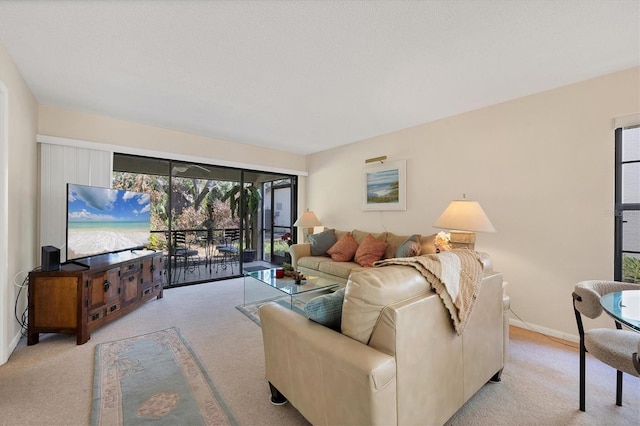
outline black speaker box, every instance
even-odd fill
[[[42,246],[41,251],[41,271],[56,271],[61,269],[60,262],[60,251],[58,248],[48,245],[50,246]]]

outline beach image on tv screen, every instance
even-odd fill
[[[150,195],[142,193],[72,184],[68,184],[67,217],[67,260],[85,257],[97,254],[113,252],[142,247],[149,245],[150,229]]]

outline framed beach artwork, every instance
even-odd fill
[[[378,165],[368,166],[363,169],[363,199],[362,210],[371,211],[406,210],[406,160],[398,160],[396,161],[384,162]]]

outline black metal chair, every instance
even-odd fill
[[[232,275],[233,273],[233,265],[239,262],[239,238],[240,234],[239,229],[229,229],[227,230],[223,230],[223,234],[221,238],[220,243],[217,247],[217,251],[221,254],[221,259],[218,265],[225,269],[230,266]]]
[[[174,231],[170,253],[172,261],[172,265],[174,269],[173,274],[175,278],[174,282],[178,281],[181,270],[185,277],[187,272],[193,272],[197,269],[199,274],[199,270],[198,266],[200,262],[199,254],[198,250],[192,249],[188,243],[185,231]]]
[[[621,324],[614,320],[616,328],[599,328],[585,331],[581,314],[594,320],[604,312],[599,300],[603,295],[616,291],[640,289],[639,284],[610,281],[582,281],[577,284],[572,295],[575,315],[580,337],[580,410],[585,412],[585,374],[586,352],[590,353],[599,360],[617,369],[616,405],[622,406],[623,371],[633,376],[640,377],[640,372],[634,366],[631,355],[640,344],[640,334],[629,330],[623,330]]]
[[[209,269],[209,273],[211,273],[214,264],[215,264],[218,257],[217,244],[217,239],[215,235],[214,230],[209,228],[207,231],[205,247],[205,263]]]

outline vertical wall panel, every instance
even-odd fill
[[[89,162],[91,165],[92,172],[90,176],[91,182],[90,184],[94,186],[107,187],[112,187],[112,181],[113,159],[113,153],[111,152],[94,150],[87,150],[89,153]]]
[[[73,176],[69,175],[66,182],[77,183],[84,185],[91,185],[91,171],[89,161],[89,154],[86,149],[82,149],[67,147],[65,151],[69,151],[73,150],[73,156],[70,154],[68,158],[69,164],[68,170],[75,172]],[[75,167],[71,167],[72,160]]]
[[[113,152],[88,149],[68,146],[40,143],[41,155],[40,214],[40,245],[52,245],[61,249],[61,259],[66,261],[66,250],[64,246],[66,239],[66,188],[68,183],[107,187],[111,187],[112,162]]]
[[[8,153],[9,151],[8,128],[9,124],[8,105],[8,87],[0,80],[0,365],[4,364],[8,359],[11,352],[15,346],[10,343],[13,338],[13,334],[10,330],[9,323],[14,320],[9,313],[10,288],[9,279],[9,169]]]

